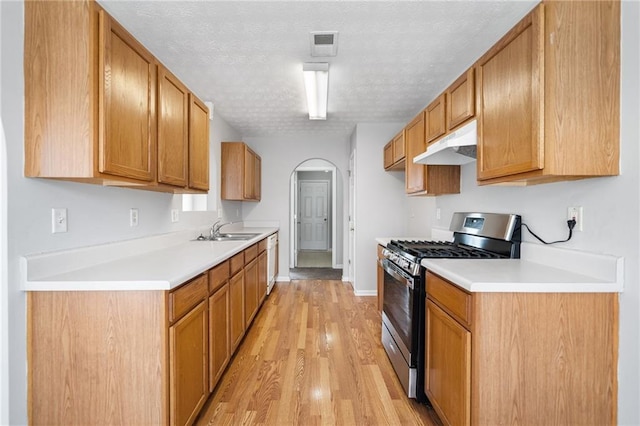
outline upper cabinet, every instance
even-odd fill
[[[193,128],[197,133],[199,156],[203,152],[202,141],[206,139],[208,153],[208,111],[203,104],[201,109],[206,112],[207,122],[190,114],[189,99],[193,96],[180,81],[167,70],[130,34],[93,1],[55,2],[25,2],[25,176],[63,179],[107,185],[127,186],[171,192],[203,192],[208,188],[208,166],[196,165],[196,174],[201,175],[206,168],[207,175],[194,184],[188,178],[191,165],[189,158]]]
[[[190,189],[205,191],[209,191],[209,111],[205,104],[194,95],[190,93],[189,104],[189,175],[188,185]]]
[[[404,130],[401,130],[384,148],[384,166],[385,170],[405,170],[405,139]]]
[[[156,106],[156,85],[157,67],[154,57],[123,28],[101,9],[99,13],[99,25],[100,33],[98,63],[98,74],[99,88],[98,92],[99,130],[99,172],[117,176],[151,182],[155,178]]]
[[[221,193],[221,198],[225,200],[256,201],[260,201],[261,197],[261,158],[243,142],[221,142],[221,180],[222,184]]]
[[[187,182],[188,155],[189,149],[188,143],[189,137],[189,91],[183,84],[164,67],[160,66],[158,71],[159,77],[158,92],[159,96],[158,103],[158,114],[159,118],[158,133],[158,182],[178,186],[185,186]]]
[[[413,158],[419,154],[423,153],[426,148],[425,137],[425,118],[428,114],[425,109],[406,126],[404,131],[405,139],[406,157],[407,155],[405,181],[406,193],[409,195],[430,195],[451,194],[460,192],[460,166],[425,165],[413,163]]]
[[[512,182],[522,184],[539,183],[599,176],[618,175],[619,169],[620,8],[620,3],[616,1],[578,2],[548,1],[538,6],[477,61],[478,155],[477,177],[480,184]]]
[[[446,97],[444,92],[430,104],[427,107],[425,111],[426,129],[426,142],[431,143],[446,133],[445,109]]]
[[[449,87],[445,92],[446,98],[446,113],[447,131],[451,131],[475,116],[475,87],[474,68],[471,67],[455,81]]]

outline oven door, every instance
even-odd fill
[[[388,330],[409,367],[415,367],[418,354],[418,331],[416,327],[419,320],[416,316],[419,309],[417,305],[418,299],[415,289],[416,279],[408,274],[388,259],[383,259],[381,263],[384,271],[383,310],[382,314],[383,324]]]

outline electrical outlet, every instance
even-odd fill
[[[130,227],[138,227],[139,217],[138,209],[136,208],[131,208],[130,211]]]
[[[575,220],[576,224],[573,230],[576,231],[583,231],[583,206],[575,206],[573,207],[568,207],[567,214],[567,220]]]
[[[67,208],[52,208],[51,214],[52,222],[52,233],[62,233],[67,232],[68,221],[67,220]]]
[[[441,219],[441,210],[442,209],[438,208],[436,210],[436,219],[439,220]]]
[[[179,210],[177,209],[172,209],[171,212],[171,222],[174,223],[175,223],[179,221]]]
[[[217,217],[218,219],[222,219],[223,217],[223,211],[220,207],[218,210],[217,208]]]

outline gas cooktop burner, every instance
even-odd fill
[[[416,259],[427,258],[501,258],[509,257],[496,253],[490,252],[476,248],[462,246],[452,242],[432,241],[393,240],[388,247],[397,249],[397,251]]]

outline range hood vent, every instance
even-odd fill
[[[460,165],[475,161],[476,157],[477,135],[477,121],[473,120],[452,133],[429,145],[425,152],[413,158],[413,163],[432,165]]]
[[[310,33],[310,53],[312,57],[333,57],[337,55],[337,51],[338,31],[315,31]]]

